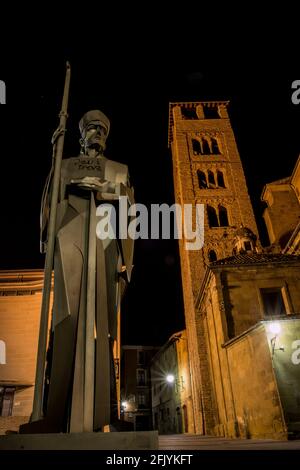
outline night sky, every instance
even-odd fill
[[[168,127],[168,105],[170,101],[230,100],[230,115],[263,243],[268,244],[261,216],[263,206],[259,199],[264,183],[290,175],[300,151],[300,107],[291,103],[291,82],[300,78],[299,66],[291,51],[291,45],[279,48],[277,42],[266,35],[262,43],[238,43],[238,37],[225,47],[221,37],[208,51],[202,36],[194,31],[174,39],[179,27],[172,29],[169,24],[164,35],[158,38],[152,29],[139,26],[136,31],[123,25],[116,42],[115,29],[110,30],[109,34],[90,35],[83,29],[83,37],[69,32],[48,43],[40,29],[31,40],[25,38],[16,45],[10,44],[7,53],[1,56],[0,79],[5,80],[7,89],[7,104],[0,107],[1,132],[1,232],[0,269],[43,268],[44,256],[39,254],[39,218],[40,200],[45,179],[51,164],[51,137],[58,124],[64,80],[66,59],[71,62],[72,71],[68,125],[64,152],[65,158],[79,153],[78,119],[89,109],[100,109],[111,119],[111,130],[105,155],[109,158],[128,164],[136,200],[148,206],[152,203],[174,203],[171,156],[167,147]],[[177,242],[138,240],[135,247],[135,267],[122,312],[123,343],[161,345],[174,332],[184,327],[181,285]],[[286,50],[295,60],[287,60]]]

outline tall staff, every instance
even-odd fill
[[[36,421],[42,418],[43,396],[46,356],[47,339],[49,319],[49,311],[51,287],[53,263],[54,254],[55,236],[56,218],[60,180],[61,166],[67,118],[67,112],[69,96],[70,81],[71,69],[68,61],[66,64],[66,72],[63,96],[61,110],[59,114],[60,120],[59,125],[52,138],[54,161],[54,169],[50,209],[50,213],[48,229],[48,237],[44,271],[44,280],[42,301],[37,359],[33,409],[31,421]]]

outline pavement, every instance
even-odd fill
[[[214,437],[191,434],[177,434],[173,435],[159,435],[159,450],[227,450],[231,451],[232,450],[300,450],[300,440],[282,441],[267,439],[234,439],[218,437]]]

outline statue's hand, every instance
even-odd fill
[[[106,191],[109,183],[105,180],[101,180],[100,178],[87,176],[87,177],[76,179],[71,180],[71,184],[76,184],[81,187],[87,189],[91,189],[99,191]]]

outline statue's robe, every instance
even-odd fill
[[[120,195],[127,195],[132,203],[133,193],[129,185],[127,166],[102,157],[92,158],[84,156],[62,160],[59,200],[57,211],[57,218],[54,263],[54,298],[52,320],[51,350],[48,355],[47,376],[48,385],[44,407],[47,421],[50,425],[51,431],[76,432],[102,430],[103,426],[111,423],[117,416],[117,410],[115,376],[112,348],[117,335],[117,318],[121,297],[121,283],[125,281],[120,275],[122,266],[126,265],[129,278],[132,265],[133,245],[132,240],[100,239],[96,236],[96,225],[99,219],[96,215],[96,207],[105,201],[117,203]],[[93,330],[94,342],[86,349],[86,321],[88,308],[94,311],[95,320]],[[87,176],[99,178],[103,184],[101,191],[77,183]],[[93,378],[89,369],[93,365]],[[92,362],[88,356],[92,354]]]

